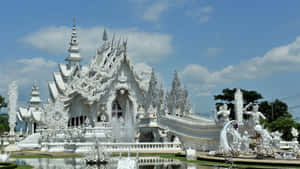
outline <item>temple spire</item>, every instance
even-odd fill
[[[69,54],[69,56],[64,60],[68,61],[70,66],[77,65],[79,65],[79,63],[82,59],[82,57],[80,55],[80,51],[79,44],[77,36],[76,27],[76,21],[74,16],[73,21],[73,23],[71,39],[70,46],[68,50]]]
[[[105,28],[103,32],[102,40],[105,42],[108,40],[108,36]]]
[[[172,84],[172,88],[175,90],[179,90],[181,87],[181,83],[178,76],[178,73],[175,69],[174,74],[174,78]]]
[[[31,107],[39,107],[41,102],[43,101],[40,99],[40,95],[38,86],[37,85],[35,80],[32,88],[31,99],[29,100],[30,106]]]

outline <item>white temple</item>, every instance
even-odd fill
[[[180,140],[183,146],[188,147],[192,147],[199,150],[210,150],[217,149],[219,140],[219,134],[222,126],[218,125],[215,121],[200,117],[194,113],[188,100],[188,90],[182,86],[176,71],[170,92],[165,92],[161,86],[159,86],[153,68],[151,73],[144,70],[138,70],[127,55],[127,40],[116,39],[114,36],[110,41],[107,32],[104,30],[102,39],[104,44],[96,50],[96,54],[91,60],[88,65],[81,65],[82,57],[80,53],[80,47],[77,35],[75,22],[72,31],[70,46],[68,50],[69,54],[65,60],[68,64],[59,64],[59,71],[53,73],[53,80],[48,84],[50,95],[47,104],[41,105],[41,101],[36,83],[33,85],[31,97],[28,108],[24,108],[20,107],[17,116],[20,122],[24,123],[21,130],[27,138],[19,142],[19,146],[24,147],[30,147],[29,143],[40,146],[45,151],[61,151],[59,150],[50,150],[50,145],[68,142],[78,148],[70,148],[74,151],[79,151],[79,147],[84,143],[93,143],[97,140],[101,143],[127,142],[136,143],[149,142],[166,143]]]

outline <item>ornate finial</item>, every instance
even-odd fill
[[[106,30],[107,29],[104,29],[103,34],[102,40],[105,41],[109,40],[108,39],[108,36]]]
[[[73,20],[73,27],[76,27],[76,19],[74,15]]]
[[[111,49],[115,48],[114,47],[115,34],[114,32],[113,37],[111,43]]]
[[[69,54],[69,55],[65,60],[70,62],[68,63],[75,62],[77,63],[75,64],[79,64],[79,63],[82,59],[82,57],[80,55],[80,51],[79,44],[77,36],[76,27],[76,20],[74,16],[73,19],[73,24],[71,38],[70,46],[68,50]]]
[[[127,39],[123,42],[124,52],[126,56],[127,54],[127,44],[128,38],[126,38]]]
[[[34,90],[38,90],[37,83],[37,81],[35,79],[33,85],[32,89]]]

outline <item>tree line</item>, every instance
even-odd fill
[[[253,103],[259,104],[259,111],[265,115],[266,119],[261,119],[261,124],[271,132],[278,131],[282,133],[282,139],[289,141],[292,140],[293,137],[291,133],[291,128],[293,127],[300,131],[300,124],[293,119],[292,114],[288,110],[288,105],[284,102],[278,99],[272,102],[266,101],[259,101],[263,99],[263,97],[261,94],[256,91],[249,91],[241,88],[242,94],[243,92],[244,106],[252,102]],[[234,114],[234,94],[237,88],[231,89],[227,88],[222,90],[222,93],[214,96],[214,100],[216,100],[216,106],[218,107],[224,103],[226,103],[231,110],[230,117],[231,119],[235,119]],[[298,138],[299,142],[300,140],[299,136]]]
[[[4,134],[4,132],[8,132],[9,130],[8,118],[8,114],[7,113],[0,113],[0,131],[0,135]],[[7,107],[7,104],[4,97],[0,95],[0,112],[1,112],[1,109]]]

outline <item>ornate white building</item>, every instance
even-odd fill
[[[41,101],[36,83],[35,82],[32,91],[32,96],[29,102],[29,108],[20,108],[17,116],[20,121],[26,123],[21,131],[30,135],[19,144],[21,145],[35,139],[40,146],[44,143],[73,141],[80,142],[95,142],[95,139],[101,142],[163,142],[172,141],[177,137],[188,146],[203,150],[216,149],[218,144],[219,134],[221,127],[216,124],[215,121],[199,117],[195,115],[188,100],[188,90],[182,86],[176,71],[170,92],[164,92],[162,86],[159,86],[153,69],[149,72],[142,70],[138,70],[127,55],[127,40],[116,39],[114,36],[110,41],[105,29],[103,33],[103,45],[96,50],[96,55],[93,57],[88,65],[81,65],[82,57],[80,54],[80,48],[75,25],[74,23],[69,50],[69,54],[65,60],[68,64],[59,64],[59,71],[53,73],[53,80],[48,84],[50,95],[47,104],[40,105]]]

